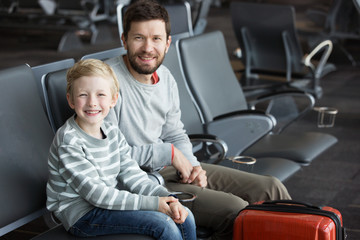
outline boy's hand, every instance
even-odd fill
[[[182,205],[176,198],[172,197],[160,197],[159,203],[159,207],[158,211],[164,213],[172,218],[175,223],[182,224],[185,220],[188,215],[188,213],[184,207]]]
[[[171,216],[174,222],[178,224],[181,224],[185,222],[187,215],[188,217],[188,213],[187,211],[180,202],[173,202],[169,204],[172,214],[172,216]]]
[[[177,199],[173,197],[160,197],[159,200],[159,207],[158,211],[166,214],[171,217],[172,217],[172,213],[170,208],[169,205],[170,203],[174,202],[178,202],[178,199]]]

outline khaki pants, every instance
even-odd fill
[[[206,171],[208,183],[207,187],[203,188],[189,184],[184,184],[180,183],[176,171],[173,167],[168,167],[160,171],[165,180],[165,184],[169,191],[177,191],[188,192],[196,195],[198,197],[192,202],[184,203],[193,213],[195,217],[196,225],[210,228],[215,232],[212,239],[232,239],[233,226],[234,221],[240,210],[247,206],[248,204],[263,200],[291,199],[284,185],[276,177],[258,175],[222,166],[202,163],[201,166]]]

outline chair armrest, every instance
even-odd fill
[[[218,120],[223,119],[234,116],[237,116],[251,114],[257,114],[262,115],[266,114],[265,112],[260,110],[253,109],[251,110],[244,110],[236,111],[224,114],[214,117],[213,121],[214,120]]]
[[[154,171],[152,172],[147,172],[149,179],[150,179],[156,183],[158,183],[160,185],[165,186],[165,182],[163,178],[159,172]]]
[[[200,162],[204,162],[213,164],[217,164],[225,159],[228,151],[228,147],[226,143],[221,139],[214,135],[208,134],[190,134],[189,137],[194,147],[193,149],[194,153],[197,157]]]
[[[321,76],[325,65],[332,51],[333,47],[332,41],[328,40],[324,40],[326,41],[323,41],[319,44],[306,56],[305,56],[303,61],[305,66],[309,67],[314,75],[315,79],[320,79]],[[323,51],[323,53],[316,67],[315,66],[312,62],[313,57],[319,53],[321,53],[319,52]]]
[[[234,112],[232,116],[228,114],[226,118],[218,117],[214,120],[206,124],[207,129],[208,133],[213,134],[217,136],[227,143],[229,149],[227,154],[230,156],[236,156],[240,155],[246,149],[271,131],[276,124],[275,118],[269,115],[255,111],[243,111],[238,112]]]
[[[296,90],[288,90],[264,95],[260,96],[256,99],[248,102],[249,108],[263,111],[267,114],[270,114],[275,117],[277,123],[276,127],[271,131],[274,133],[279,133],[282,131],[291,123],[302,117],[311,110],[313,109],[315,102],[315,98],[310,94],[302,91]]]

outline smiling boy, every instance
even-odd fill
[[[51,146],[48,162],[50,174],[47,186],[47,208],[53,212],[71,234],[81,237],[125,233],[144,234],[160,239],[196,239],[195,226],[193,215],[185,208],[165,188],[151,181],[146,174],[130,156],[131,149],[117,126],[103,121],[117,101],[119,88],[118,81],[111,68],[100,60],[91,59],[78,62],[67,72],[67,99],[71,108],[75,110],[75,114],[58,130]],[[124,186],[126,190],[120,190],[116,188],[119,182]]]

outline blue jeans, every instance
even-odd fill
[[[168,240],[169,239],[175,240],[188,239],[196,239],[196,229],[194,217],[190,210],[187,209],[188,213],[188,216],[183,224],[176,224],[170,217],[163,213],[156,211],[127,211],[109,210],[98,208],[94,208],[77,221],[69,230],[70,233],[79,237],[88,237],[101,235],[118,234],[124,233],[131,234],[139,234],[148,235],[158,239]]]

